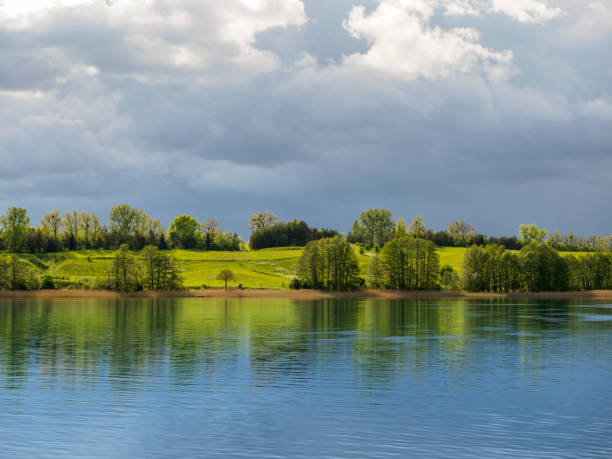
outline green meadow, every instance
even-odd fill
[[[287,288],[295,273],[298,261],[303,249],[299,247],[289,247],[237,252],[181,250],[171,250],[170,253],[181,263],[186,288],[199,288],[205,285],[209,287],[221,287],[223,283],[215,278],[222,269],[228,268],[234,272],[236,279],[233,285],[241,284],[247,288],[280,289]],[[51,275],[60,285],[83,284],[104,278],[111,260],[115,252],[100,250],[84,250],[79,251],[33,254],[22,254],[21,258],[41,273]],[[447,264],[460,271],[465,249],[461,248],[438,248],[441,266]],[[361,254],[356,247],[361,273],[366,275],[371,253]]]
[[[205,285],[209,287],[222,287],[223,283],[215,278],[222,269],[228,268],[234,272],[236,280],[232,285],[242,284],[245,288],[268,289],[280,289],[287,288],[295,273],[297,262],[303,250],[301,247],[290,247],[237,252],[181,250],[169,251],[181,264],[186,288],[199,288]],[[79,251],[33,254],[24,254],[20,257],[42,274],[49,274],[61,285],[76,285],[88,283],[104,278],[111,260],[115,252],[100,250],[84,250]],[[437,249],[440,259],[440,266],[450,265],[460,274],[466,248],[442,247]],[[355,251],[358,255],[361,273],[366,275],[371,253],[360,254],[356,246]],[[571,254],[580,256],[581,252],[562,252],[563,257]]]

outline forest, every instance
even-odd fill
[[[302,220],[280,221],[272,212],[255,212],[248,221],[251,234],[247,245],[236,233],[224,231],[217,219],[209,218],[201,221],[189,215],[177,215],[166,229],[160,220],[126,204],[121,204],[111,208],[106,224],[94,213],[74,211],[62,214],[57,210],[47,213],[36,227],[32,225],[26,209],[12,206],[0,219],[0,289],[13,290],[65,287],[64,283],[23,260],[24,254],[83,253],[87,251],[111,251],[107,261],[97,269],[96,282],[90,282],[88,287],[122,291],[149,290],[176,290],[184,288],[183,265],[170,250],[187,250],[203,252],[250,253],[265,249],[270,250],[302,246],[294,265],[279,267],[288,279],[287,287],[295,289],[308,288],[329,291],[359,290],[365,288],[407,290],[458,290],[501,293],[612,289],[612,236],[581,237],[571,234],[550,233],[534,224],[519,225],[518,234],[501,237],[489,237],[478,233],[473,225],[463,221],[452,221],[445,230],[437,231],[426,228],[422,215],[414,217],[409,225],[403,217],[395,221],[388,209],[371,209],[361,212],[347,236],[335,230],[312,227]],[[465,248],[463,262],[458,267],[440,263],[440,248]],[[237,278],[226,265],[218,274],[226,283]],[[266,288],[265,275],[257,286]]]

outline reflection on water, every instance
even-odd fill
[[[323,301],[188,299],[182,300],[0,300],[0,447],[6,457],[56,456],[151,457],[243,455],[249,457],[372,457],[376,456],[425,457],[564,457],[612,455],[612,309],[610,305],[547,302],[511,304],[501,302],[437,301]]]

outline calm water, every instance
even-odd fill
[[[446,302],[417,302],[246,300],[40,300],[0,301],[0,457],[99,457],[366,457],[612,457],[612,305],[558,302],[511,304],[458,301]]]

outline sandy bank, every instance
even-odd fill
[[[575,299],[612,300],[612,290],[573,292],[516,293],[511,294],[469,293],[458,291],[403,291],[365,290],[354,292],[325,292],[314,290],[243,290],[233,289],[226,292],[222,289],[190,290],[175,292],[167,292],[149,291],[129,293],[119,293],[102,290],[65,290],[13,291],[0,291],[0,299],[39,298],[98,298],[102,299],[125,298],[271,298],[303,300],[332,299],[361,299],[366,300],[423,299],[466,298],[511,298],[534,299]]]

